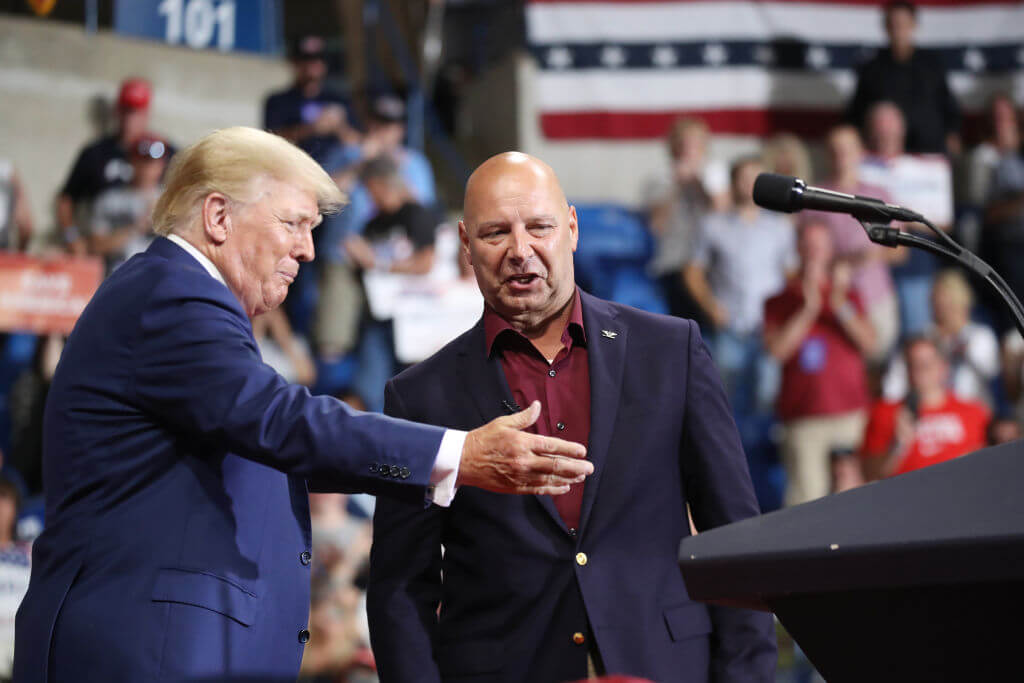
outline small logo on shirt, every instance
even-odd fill
[[[602,330],[602,335],[606,338],[610,339],[614,339],[617,337],[618,333],[614,331],[606,330]]]

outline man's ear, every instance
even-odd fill
[[[202,218],[204,233],[208,239],[217,245],[223,244],[231,230],[230,202],[226,196],[218,192],[212,192],[203,199],[202,210]]]
[[[462,254],[468,264],[472,267],[472,259],[469,244],[469,238],[467,229],[463,220],[458,221],[459,237],[462,248]]]
[[[568,226],[570,233],[571,252],[575,252],[577,248],[579,236],[578,221],[575,205],[570,205],[568,212]]]

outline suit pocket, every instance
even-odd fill
[[[438,667],[443,675],[458,675],[477,674],[497,671],[502,667],[501,648],[499,643],[489,642],[454,642],[440,646],[438,652]]]
[[[702,604],[692,603],[666,609],[663,614],[669,634],[672,640],[676,642],[700,636],[705,636],[711,633],[711,623],[706,606]]]
[[[154,602],[167,602],[191,605],[222,614],[245,626],[250,626],[254,620],[258,603],[257,596],[232,581],[210,573],[191,570],[164,568],[158,572],[151,598]]]

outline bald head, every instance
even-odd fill
[[[525,330],[549,320],[564,309],[573,296],[575,288],[572,254],[576,248],[578,233],[575,209],[569,205],[554,171],[543,161],[521,152],[507,152],[490,158],[478,167],[467,182],[464,209],[464,220],[460,222],[460,237],[465,255],[474,269],[477,281],[485,300],[501,315],[518,327]]]
[[[503,153],[493,156],[481,164],[471,175],[467,182],[464,200],[464,216],[467,224],[474,223],[479,207],[495,196],[506,197],[526,189],[547,193],[554,203],[568,211],[568,205],[564,193],[554,172],[549,165],[537,158],[527,154],[513,151]]]

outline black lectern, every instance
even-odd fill
[[[1015,442],[812,502],[715,529],[684,540],[680,548],[680,564],[692,598],[712,603],[772,610],[829,683],[899,681],[981,681],[1024,680],[1024,442]]]

